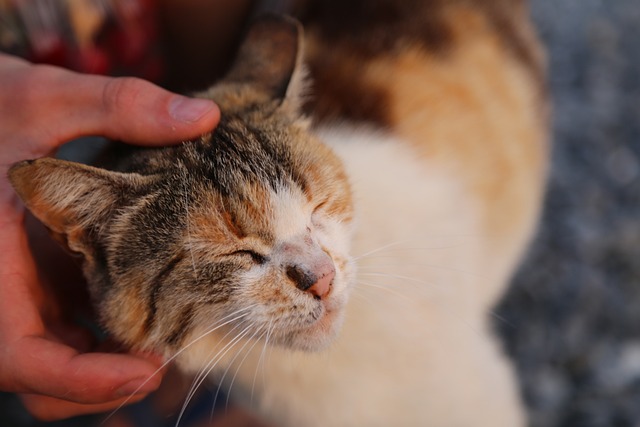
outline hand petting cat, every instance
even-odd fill
[[[137,392],[134,402],[159,386],[161,375],[156,375],[148,383],[141,385],[160,366],[156,356],[143,355],[85,352],[82,344],[70,338],[79,336],[71,326],[60,328],[59,319],[49,314],[56,312],[38,275],[28,243],[24,226],[25,210],[9,183],[6,174],[11,164],[21,160],[52,155],[59,146],[74,138],[90,135],[99,135],[143,145],[157,145],[191,138],[208,131],[218,123],[220,113],[216,105],[209,100],[196,100],[170,93],[146,81],[130,78],[113,78],[79,74],[51,66],[34,65],[11,56],[0,54],[0,390],[21,393],[25,405],[36,417],[49,420],[108,410],[117,407],[133,392]]]

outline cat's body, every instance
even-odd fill
[[[23,163],[13,168],[11,179],[31,210],[85,260],[85,271],[106,327],[124,343],[174,353],[183,369],[212,373],[236,399],[280,426],[516,426],[525,424],[515,380],[490,327],[490,310],[501,294],[534,227],[543,188],[546,146],[545,98],[538,50],[520,1],[429,1],[417,2],[321,2],[296,8],[306,28],[306,59],[314,85],[305,108],[313,124],[299,118],[300,64],[298,30],[290,21],[271,18],[253,27],[228,78],[204,94],[219,103],[224,118],[214,134],[180,147],[161,150],[122,150],[109,173],[49,160]],[[195,342],[210,327],[221,327]],[[346,21],[339,8],[351,14]]]

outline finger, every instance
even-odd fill
[[[13,378],[14,390],[23,393],[42,394],[84,404],[102,403],[137,394],[151,392],[159,387],[162,375],[158,365],[143,357],[123,354],[93,353],[79,354],[69,347],[40,337],[24,337],[11,346],[10,351],[14,354],[12,371],[19,373],[19,377]]]
[[[148,392],[157,388],[161,380],[162,372],[156,373],[159,362],[151,357],[100,353],[80,354],[66,345],[43,338],[46,332],[37,308],[41,303],[42,297],[38,291],[35,269],[30,259],[25,235],[17,225],[6,224],[0,231],[0,252],[2,260],[0,264],[0,305],[0,344],[0,386],[8,391],[45,394],[82,403],[100,403],[114,400],[131,394]]]
[[[52,66],[28,66],[23,64],[4,71],[6,75],[2,86],[3,98],[0,102],[0,111],[10,116],[15,127],[23,128],[26,123],[38,128],[34,133],[39,140],[46,140],[55,146],[46,147],[51,149],[70,139],[87,135],[100,135],[133,143],[154,145],[180,141],[196,137],[211,130],[219,121],[220,113],[218,107],[210,100],[189,98],[169,92],[149,82],[135,78],[114,78],[76,73]]]
[[[36,418],[41,421],[54,421],[81,415],[107,412],[115,410],[122,406],[138,402],[146,397],[146,394],[139,394],[134,396],[129,399],[123,398],[109,402],[97,404],[82,404],[46,396],[29,394],[22,394],[20,397],[26,409]]]
[[[220,114],[218,107],[211,100],[189,98],[166,91],[144,80],[133,78],[108,78],[96,76],[83,76],[77,81],[67,81],[67,85],[79,86],[85,90],[85,97],[74,99],[72,109],[77,108],[86,127],[85,134],[97,134],[136,143],[167,143],[193,138],[211,130],[218,122]],[[76,131],[67,125],[61,131],[67,134]],[[82,109],[83,105],[91,108]]]

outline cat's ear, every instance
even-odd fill
[[[128,174],[109,171],[77,163],[50,158],[24,161],[14,164],[9,171],[9,180],[26,206],[50,231],[56,239],[66,244],[71,251],[87,254],[91,240],[97,238],[103,225],[111,214],[121,207],[129,197],[139,191],[146,185],[149,178],[136,174]]]
[[[273,99],[285,101],[297,107],[300,102],[304,84],[304,72],[302,62],[303,51],[302,26],[297,20],[289,17],[277,15],[265,15],[252,24],[241,45],[235,60],[225,80],[234,83],[246,83],[263,92]]]

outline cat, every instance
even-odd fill
[[[250,28],[226,77],[198,96],[213,99],[222,109],[222,121],[213,132],[178,146],[154,149],[115,145],[100,168],[51,158],[23,161],[10,168],[9,179],[29,210],[71,251],[81,255],[90,293],[105,328],[118,340],[134,348],[151,349],[173,359],[186,372],[198,373],[198,383],[212,376],[240,403],[276,426],[523,426],[526,422],[515,377],[491,329],[490,316],[535,228],[545,181],[548,118],[543,54],[528,20],[525,2],[504,0],[338,1],[295,3],[290,11],[300,20],[270,15],[256,21]]]

